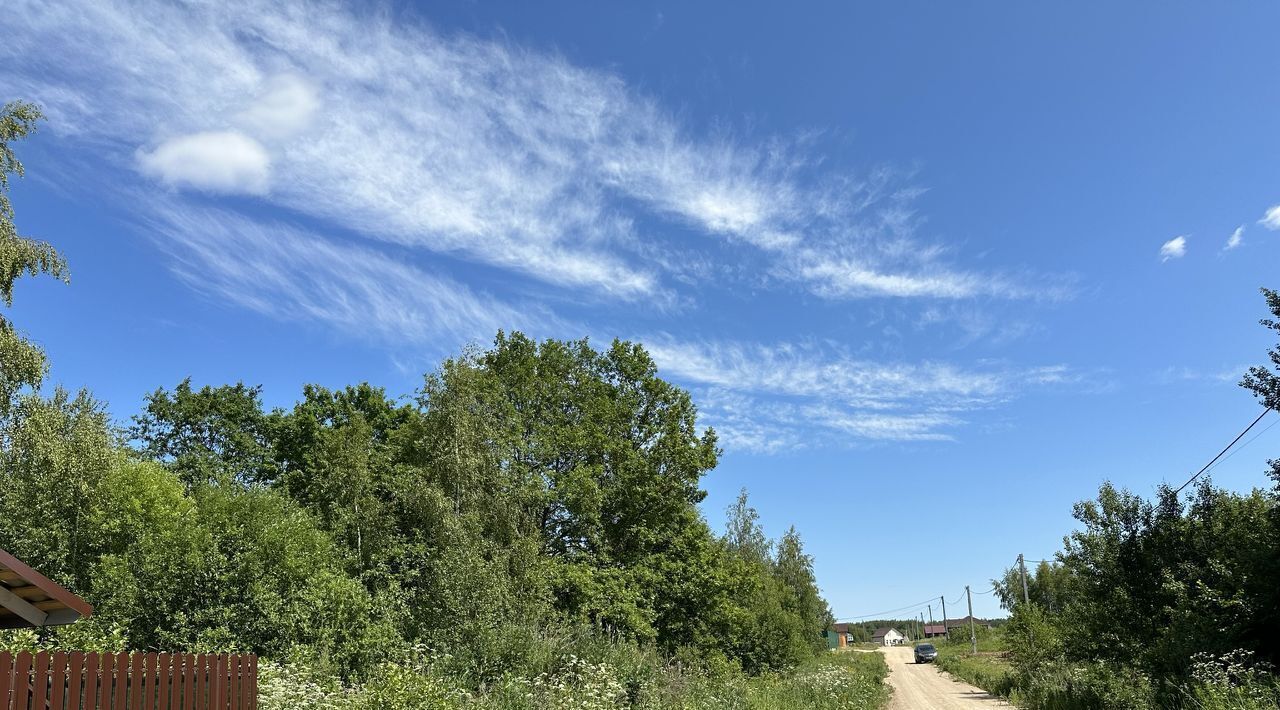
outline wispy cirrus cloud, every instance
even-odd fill
[[[1239,247],[1243,244],[1243,240],[1244,226],[1242,225],[1236,228],[1229,236],[1227,241],[1223,249],[1227,251],[1233,250]]]
[[[829,346],[784,344],[771,346],[716,342],[680,342],[661,335],[643,339],[662,371],[695,386],[706,422],[717,428],[728,446],[752,451],[767,452],[796,447],[805,441],[922,441],[951,439],[967,414],[989,408],[1031,389],[1080,382],[1083,376],[1062,365],[1022,368],[997,365],[967,368],[941,362],[889,363],[857,359]]]
[[[160,247],[171,254],[176,275],[211,298],[282,321],[307,322],[318,328],[333,328],[349,338],[379,341],[397,346],[486,341],[499,329],[519,328],[532,333],[544,333],[559,326],[556,318],[540,306],[517,306],[472,289],[450,277],[367,248],[339,242],[289,224],[251,220],[218,208],[179,207],[156,204],[144,227]]]
[[[123,162],[173,187],[259,195],[273,204],[394,245],[456,255],[562,287],[614,299],[670,300],[672,285],[664,260],[652,258],[655,242],[686,249],[687,232],[723,239],[769,257],[771,278],[801,285],[826,298],[1027,298],[1041,291],[1018,278],[967,271],[940,261],[937,250],[912,238],[908,206],[915,193],[876,172],[860,177],[826,166],[812,141],[701,136],[611,73],[575,66],[554,54],[464,35],[443,35],[423,25],[328,2],[244,0],[209,4],[175,4],[149,0],[84,0],[64,4],[19,0],[12,10],[0,74],[13,88],[46,104],[55,128],[116,149]]]
[[[512,327],[558,335],[600,331],[586,322],[567,326],[542,303],[585,302],[614,309],[596,319],[616,324],[629,313],[696,301],[704,283],[723,279],[778,292],[804,291],[824,299],[1009,300],[1069,297],[1071,284],[1037,275],[985,271],[962,267],[955,252],[919,237],[918,189],[890,169],[854,173],[827,161],[816,137],[760,138],[699,130],[609,72],[576,66],[557,54],[467,35],[441,33],[413,19],[363,11],[337,2],[243,0],[178,4],[153,0],[82,0],[60,3],[14,0],[0,53],[0,82],[46,106],[52,129],[107,161],[109,180],[169,189],[162,198],[126,202],[169,255],[174,272],[195,291],[273,318],[314,322],[363,339],[371,333],[392,346],[442,341],[446,349]],[[663,338],[646,341],[666,374],[697,389],[705,414],[735,446],[764,451],[803,445],[813,421],[834,440],[918,441],[950,438],[970,413],[1072,375],[1066,370],[869,361],[833,348]],[[494,295],[477,290],[432,263],[472,263],[521,294]]]

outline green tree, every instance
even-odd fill
[[[278,475],[278,468],[272,448],[271,420],[263,411],[260,399],[261,387],[238,384],[193,389],[189,378],[179,383],[172,392],[160,388],[147,396],[144,412],[134,417],[128,434],[145,456],[163,462],[177,472],[190,485],[213,482],[228,483],[270,482]]]
[[[65,281],[69,278],[65,261],[49,244],[20,235],[14,223],[14,211],[8,196],[10,175],[24,175],[24,167],[16,156],[11,144],[32,134],[43,116],[39,108],[33,104],[17,101],[5,104],[0,110],[0,298],[6,306],[12,306],[15,282],[20,276],[46,274]],[[0,314],[0,423],[9,416],[19,392],[26,388],[37,389],[42,382],[47,369],[46,359],[41,349],[23,336],[9,319]]]

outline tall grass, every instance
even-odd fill
[[[939,667],[955,677],[1008,700],[1019,707],[1036,710],[1275,710],[1280,707],[1280,680],[1270,673],[1220,659],[1198,664],[1192,678],[1185,685],[1166,681],[1159,689],[1151,678],[1135,668],[1111,663],[1055,660],[1019,673],[1009,661],[1006,639],[998,631],[979,639],[979,653],[974,654],[967,638],[937,642]]]
[[[384,666],[360,684],[344,687],[329,677],[311,675],[304,664],[262,663],[259,698],[261,710],[374,710],[712,710],[874,710],[886,704],[890,693],[883,682],[888,670],[880,653],[830,652],[789,671],[748,677],[729,663],[681,663],[630,643],[586,642],[562,654],[538,674],[512,672],[480,688],[468,687],[450,669],[450,659],[419,651],[402,662]]]

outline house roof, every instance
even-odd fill
[[[890,631],[896,632],[896,629],[891,628],[887,627],[883,627],[876,630],[873,635],[873,638],[881,638],[887,635]]]
[[[946,624],[948,628],[955,628],[968,625],[971,618],[967,616],[960,619],[949,619]],[[989,627],[990,623],[987,621],[982,619],[974,618],[973,621],[975,625],[980,626]]]
[[[69,624],[79,619],[91,616],[93,609],[88,603],[34,570],[5,550],[0,549],[0,629],[9,628],[38,627]]]
[[[836,633],[847,633],[851,624],[842,622],[843,623],[836,623],[832,624],[830,630]]]
[[[946,633],[947,627],[942,624],[926,624],[924,627],[924,633],[929,634],[942,634]]]

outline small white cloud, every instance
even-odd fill
[[[219,193],[242,193],[261,194],[266,192],[270,170],[270,159],[265,149],[255,140],[235,131],[215,131],[191,134],[167,140],[151,151],[138,153],[139,168],[144,174],[173,186],[187,186]]]
[[[1280,230],[1280,203],[1268,209],[1259,223],[1272,230]]]
[[[283,138],[297,134],[307,127],[320,103],[316,89],[311,83],[295,75],[285,74],[273,77],[265,83],[262,92],[255,102],[238,116],[239,121],[252,133],[267,138]]]
[[[1242,243],[1242,235],[1244,231],[1244,226],[1242,225],[1235,229],[1229,237],[1224,248],[1226,250],[1232,250],[1238,248]]]
[[[1161,246],[1159,254],[1162,262],[1177,258],[1181,258],[1185,255],[1186,251],[1187,240],[1185,236],[1178,236],[1166,242]]]

